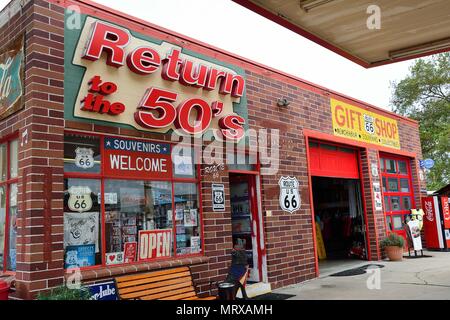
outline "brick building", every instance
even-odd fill
[[[404,235],[402,225],[409,217],[410,209],[419,206],[425,183],[417,165],[421,152],[417,122],[229,53],[89,1],[37,0],[13,0],[0,14],[0,63],[13,67],[6,69],[9,86],[2,80],[0,87],[13,89],[3,91],[0,127],[2,179],[1,183],[0,252],[2,276],[15,279],[15,291],[10,298],[31,299],[37,293],[78,277],[85,284],[105,281],[120,275],[189,264],[197,280],[223,280],[226,274],[233,245],[241,245],[247,250],[251,281],[265,288],[278,288],[317,277],[321,260],[355,258],[378,261],[382,256],[378,243],[389,230]],[[239,150],[242,163],[229,161]],[[243,130],[252,129],[255,134],[242,136]],[[180,139],[185,149],[177,154]],[[219,142],[211,153],[212,140]],[[235,150],[226,152],[230,144]],[[264,150],[265,141],[271,148]]]

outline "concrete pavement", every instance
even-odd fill
[[[303,283],[290,286],[272,291],[276,293],[292,294],[296,296],[289,300],[318,300],[322,299],[331,300],[339,299],[352,300],[368,299],[373,300],[381,299],[386,300],[406,300],[441,299],[450,300],[450,252],[436,252],[424,251],[424,254],[432,256],[427,258],[404,259],[400,262],[384,261],[347,261],[346,265],[332,265],[323,269],[320,277]],[[331,277],[329,274],[368,264],[384,265],[384,267],[361,275],[340,277]]]

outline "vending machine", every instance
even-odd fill
[[[423,226],[425,235],[426,247],[433,250],[450,250],[450,221],[449,198],[448,196],[430,196],[422,198],[422,207],[424,211]]]

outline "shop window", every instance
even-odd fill
[[[391,211],[400,211],[401,209],[400,201],[400,197],[394,196],[392,197],[390,197],[390,203]]]
[[[402,197],[403,206],[403,210],[410,210],[411,208],[411,197],[404,197],[406,196]]]
[[[395,192],[399,191],[398,180],[397,178],[388,178],[388,188],[389,192]]]
[[[178,150],[176,147],[172,154],[173,166],[173,171],[174,177],[179,178],[196,178],[196,157],[194,148],[188,147],[182,147]]]
[[[175,202],[175,212],[176,238],[177,254],[191,254],[201,252],[200,223],[199,211],[198,190],[196,183],[175,183],[174,188],[175,192],[174,196]]]
[[[0,271],[3,270],[4,260],[4,252],[5,246],[4,246],[6,238],[5,236],[6,228],[6,191],[4,186],[0,186]]]
[[[90,173],[100,173],[101,167],[100,138],[92,136],[76,135],[69,134],[65,136],[64,149],[64,172]]]
[[[333,145],[325,144],[320,144],[320,148],[328,150],[332,150],[334,151],[338,150],[338,147]]]
[[[1,181],[5,181],[7,178],[7,145],[6,143],[0,145],[0,175]]]
[[[8,250],[7,271],[16,271],[16,251],[17,229],[17,202],[18,188],[16,183],[10,185],[9,206],[9,233]]]
[[[384,160],[382,157],[380,160],[380,168],[381,172],[384,172],[385,168],[384,164]]]
[[[385,177],[382,178],[383,192],[386,192],[387,190],[387,181]]]
[[[389,201],[389,197],[385,196],[384,197],[384,201],[385,211],[390,211]]]
[[[386,172],[389,173],[396,173],[396,164],[395,166],[396,161],[394,160],[388,159],[384,160],[386,161]]]
[[[14,140],[10,142],[10,177],[11,179],[19,177],[18,176],[18,140]]]
[[[407,165],[405,161],[398,161],[398,165],[399,173],[402,174],[406,174],[404,175],[408,174],[407,167]]]
[[[401,215],[394,215],[396,216],[392,216],[393,229],[396,230],[402,230],[403,228],[403,216]]]
[[[65,254],[64,261],[65,268],[87,267],[97,265],[102,263],[101,250],[101,209],[99,201],[100,189],[100,180],[88,179],[78,179],[66,178],[64,188],[64,244]]]
[[[129,173],[133,167],[125,166],[116,168],[117,177],[102,167],[102,162],[110,159],[102,153],[117,149],[117,155],[124,151],[124,155],[139,159],[152,157],[151,152],[137,150],[146,143],[154,143],[149,141],[123,139],[112,137],[96,137],[68,132],[65,136],[65,154],[64,165],[65,171],[64,230],[65,268],[120,264],[174,257],[180,255],[201,253],[201,226],[198,188],[199,179],[194,152],[191,147],[182,148],[181,152],[173,153],[177,146],[170,146],[172,169],[160,176],[148,175],[146,169],[135,175]],[[130,146],[137,145],[136,150],[123,149],[122,145],[112,146],[116,142],[126,141]],[[156,244],[157,248],[151,247]]]
[[[17,227],[17,217],[18,189],[17,185],[18,177],[18,144],[17,140],[10,140],[0,145],[0,272],[5,271],[16,271],[16,249]]]
[[[309,147],[312,148],[318,148],[319,144],[317,142],[309,141]]]
[[[410,192],[409,184],[409,180],[407,179],[400,179],[400,191],[403,192]]]
[[[172,186],[170,182],[117,180],[106,180],[104,197],[105,205],[106,260],[106,264],[132,262],[137,261],[137,255],[126,255],[127,262],[122,259],[111,260],[110,256],[125,254],[125,250],[132,244],[138,242],[139,231],[144,230],[157,230],[172,229]],[[171,257],[173,254],[173,244],[170,244]]]

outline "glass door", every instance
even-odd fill
[[[255,180],[253,175],[230,175],[230,194],[231,208],[233,245],[239,245],[246,250],[248,262],[250,269],[249,281],[259,282],[261,279],[260,275],[261,265],[260,256],[258,248],[259,234],[259,222],[256,198]]]

